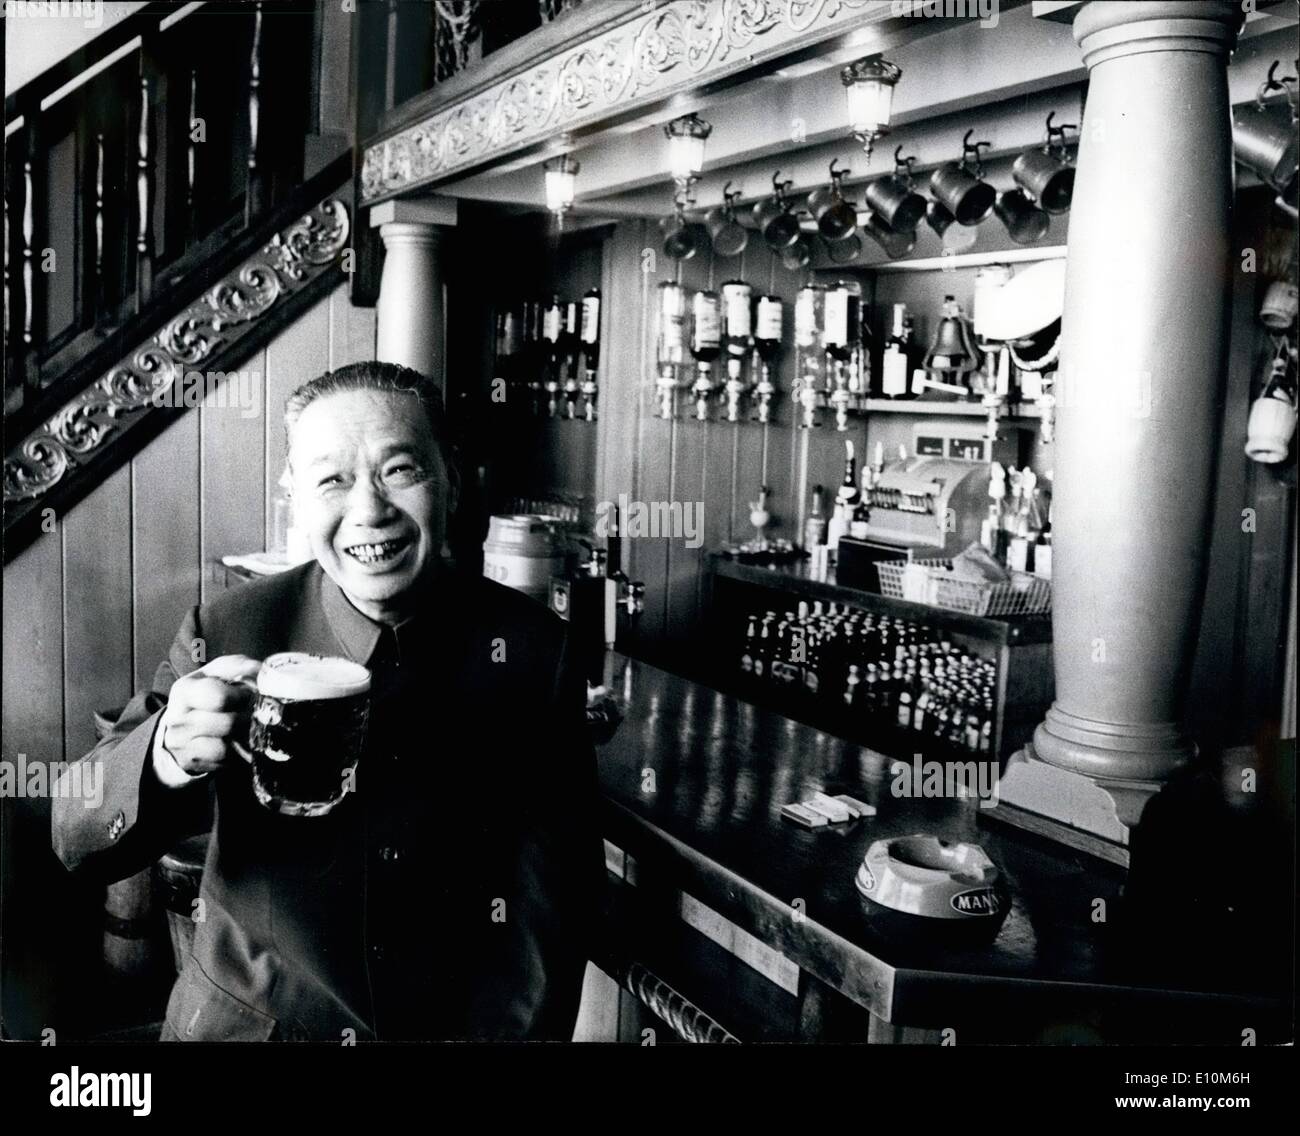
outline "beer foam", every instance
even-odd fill
[[[326,700],[350,697],[369,692],[371,677],[368,668],[342,657],[324,657],[301,652],[282,652],[268,657],[263,663],[257,677],[258,692],[272,697],[293,700]]]

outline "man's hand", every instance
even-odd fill
[[[242,655],[226,655],[213,660],[198,670],[181,677],[172,685],[156,736],[155,766],[168,755],[186,776],[195,777],[214,771],[244,756],[239,752],[247,736],[254,692],[250,682],[260,669],[261,662]],[[166,751],[161,756],[157,751],[158,745]],[[231,742],[241,743],[238,749]]]

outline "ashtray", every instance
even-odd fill
[[[946,841],[933,835],[918,834],[878,840],[870,846],[854,880],[873,922],[894,934],[949,943],[980,943],[995,939],[1010,908],[1009,895],[997,866],[978,844]]]

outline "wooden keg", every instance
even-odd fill
[[[488,535],[483,546],[483,574],[489,578],[546,603],[552,578],[566,574],[567,554],[561,525],[557,518],[527,514],[495,515],[490,518]]]

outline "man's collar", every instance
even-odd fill
[[[330,628],[347,657],[353,661],[368,665],[379,643],[386,625],[370,619],[355,608],[332,578],[321,569],[321,603]],[[408,641],[413,634],[424,636],[427,643],[429,634],[437,634],[428,625],[430,615],[437,611],[455,612],[457,606],[453,597],[458,588],[457,572],[442,564],[434,580],[416,586],[421,590],[413,614],[393,628],[400,656],[419,649],[419,644]]]

